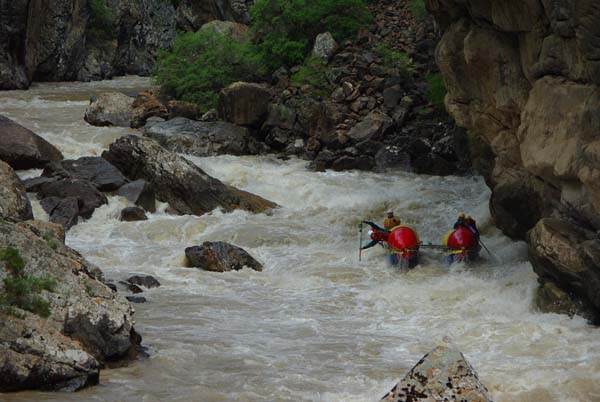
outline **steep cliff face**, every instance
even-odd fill
[[[594,0],[427,0],[428,9],[435,17],[443,33],[436,56],[448,89],[446,107],[459,124],[484,140],[494,153],[494,167],[486,179],[492,190],[490,208],[498,226],[513,238],[528,239],[531,244],[539,244],[542,234],[547,239],[559,235],[574,253],[585,253],[579,246],[585,242],[598,242],[596,232],[600,227],[600,26],[600,3]],[[576,268],[586,270],[587,283],[581,281],[581,276],[564,273],[575,264],[560,250],[545,249],[543,259],[541,247],[530,247],[532,261],[542,284],[553,282],[566,291],[570,298],[579,300],[596,312],[600,311],[600,301],[590,297],[589,289],[600,282],[599,260],[580,255],[582,263]],[[561,223],[549,225],[542,218],[555,218]],[[569,227],[569,236],[561,234]]]
[[[172,0],[104,0],[100,2],[89,0],[58,0],[50,2],[42,0],[0,0],[0,74],[0,89],[26,89],[32,81],[95,80],[126,74],[148,75],[154,64],[157,53],[161,49],[170,47],[174,40],[177,30],[194,31],[206,22],[216,19],[249,22],[249,10],[252,0],[214,0],[208,1],[182,0],[176,9]],[[92,4],[101,4],[100,10],[106,10],[103,17],[111,26],[100,29],[94,26],[94,10],[98,11],[98,6],[92,8]]]

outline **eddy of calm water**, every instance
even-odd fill
[[[138,273],[155,275],[163,286],[145,291],[148,303],[136,306],[136,327],[151,355],[124,368],[101,371],[101,385],[73,394],[30,392],[0,395],[2,401],[325,401],[378,401],[429,349],[446,341],[461,349],[497,402],[600,402],[600,333],[581,318],[538,313],[533,304],[537,278],[527,260],[525,244],[509,240],[491,225],[487,204],[490,193],[480,178],[432,177],[404,173],[308,172],[304,160],[281,161],[273,157],[223,157],[189,159],[216,178],[281,204],[271,215],[214,211],[201,217],[167,215],[164,205],[146,221],[131,223],[118,221],[119,212],[127,203],[117,196],[68,233],[67,243],[103,269],[107,278],[118,280]],[[145,78],[127,77],[105,82],[37,84],[28,91],[0,91],[0,113],[29,128],[60,148],[67,158],[100,154],[115,138],[136,132],[130,129],[92,127],[82,119],[89,97],[109,89],[130,93],[151,85]],[[387,208],[393,208],[404,222],[417,228],[422,240],[438,243],[461,210],[476,216],[485,242],[497,257],[475,266],[444,266],[442,255],[426,250],[420,266],[405,274],[386,266],[381,248],[363,251],[363,262],[358,262],[357,222],[362,218],[381,220]],[[185,247],[218,240],[231,242],[244,248],[264,264],[264,272],[211,273],[183,267]],[[33,201],[37,219],[47,219],[37,202]],[[22,177],[36,175],[38,171],[22,173]]]

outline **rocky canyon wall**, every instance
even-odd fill
[[[486,142],[493,152],[493,169],[485,176],[492,191],[490,209],[498,227],[513,238],[529,240],[531,260],[540,279],[540,304],[553,311],[586,311],[589,317],[597,317],[600,310],[600,243],[597,232],[600,225],[600,3],[595,0],[427,0],[427,7],[434,16],[443,34],[435,55],[447,87],[446,107],[459,124]]]
[[[0,89],[25,89],[34,81],[47,81],[96,80],[124,74],[136,74],[147,75],[151,71],[158,51],[163,48],[169,48],[174,41],[177,31],[196,31],[202,24],[215,19],[248,22],[251,0],[184,0],[177,2],[170,0],[59,0],[52,1],[37,0],[0,0]],[[101,27],[97,27],[99,18],[103,19]],[[94,17],[101,10],[102,15]]]

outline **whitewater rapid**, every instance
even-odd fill
[[[101,371],[101,385],[74,394],[30,392],[0,395],[0,401],[41,401],[377,401],[429,350],[444,341],[456,345],[473,365],[497,402],[600,402],[600,333],[579,317],[538,313],[533,302],[537,284],[523,243],[511,241],[492,226],[487,205],[490,194],[481,177],[429,177],[406,173],[310,172],[302,160],[283,161],[273,157],[188,158],[207,172],[223,181],[276,202],[281,206],[270,214],[212,212],[201,217],[167,215],[165,204],[145,222],[119,222],[119,210],[127,205],[123,198],[113,197],[88,220],[68,231],[67,243],[103,269],[107,278],[118,280],[138,273],[156,276],[163,286],[143,292],[149,302],[135,305],[136,327],[151,355],[126,367]],[[30,90],[0,92],[0,113],[37,132],[60,149],[67,158],[100,154],[115,138],[136,132],[130,129],[92,127],[82,120],[89,97],[109,89],[130,93],[149,86],[147,79],[127,77],[105,82],[37,84]],[[476,266],[444,266],[442,255],[426,251],[420,267],[403,274],[385,265],[382,249],[365,250],[362,263],[358,261],[357,222],[363,218],[380,221],[388,208],[419,230],[421,240],[437,243],[461,210],[476,216],[485,242],[497,257]],[[220,240],[241,246],[264,264],[264,272],[211,273],[183,267],[185,247]],[[36,218],[47,219],[38,202],[32,197]],[[41,171],[22,172],[21,177],[31,177]]]

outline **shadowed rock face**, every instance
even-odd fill
[[[49,303],[50,314],[47,319],[12,304],[12,311],[5,308],[0,309],[0,367],[0,392],[28,389],[63,390],[75,390],[98,383],[99,370],[104,362],[132,356],[141,340],[133,328],[133,310],[127,301],[101,282],[102,272],[76,252],[63,244],[60,227],[52,228],[50,223],[37,224],[33,222],[24,224],[0,223],[0,249],[12,248],[18,251],[24,262],[23,274],[39,276],[46,275],[56,282],[54,289],[40,291],[39,297]],[[15,276],[15,270],[5,261],[0,261],[0,278]],[[0,281],[0,294],[5,292],[4,281]]]
[[[216,208],[221,208],[227,211],[242,209],[254,212],[263,212],[275,207],[275,203],[225,184],[216,179],[211,177],[195,165],[184,158],[166,150],[152,139],[130,135],[121,138],[110,145],[109,149],[101,155],[132,180],[143,179],[150,183],[158,199],[164,202],[168,202],[173,210],[181,214],[192,214],[201,215]]]
[[[0,218],[6,220],[14,222],[33,219],[32,207],[28,199],[23,185],[11,167],[0,160]]]
[[[480,381],[475,371],[459,351],[443,346],[438,346],[420,360],[417,364],[381,401],[388,402],[419,402],[450,401],[473,402],[492,402],[486,388]]]
[[[427,0],[427,6],[434,15],[443,33],[435,55],[448,89],[446,104],[448,110],[458,123],[484,140],[492,150],[495,166],[486,179],[492,190],[491,211],[499,227],[510,236],[521,239],[543,218],[556,217],[592,231],[600,230],[600,138],[597,131],[600,126],[600,3],[594,0],[523,1],[463,0]],[[547,258],[538,258],[539,247],[530,247],[532,261],[539,275],[551,279],[568,293],[580,295],[590,305],[589,292],[580,292],[572,281],[545,274],[553,269]],[[568,236],[568,242],[575,248],[588,239],[584,235]],[[558,249],[549,253],[557,256]],[[596,270],[592,265],[584,269]]]
[[[7,118],[0,115],[0,159],[6,162],[15,169],[23,169],[42,168],[49,162],[62,160],[63,156],[58,149],[38,135]]]

